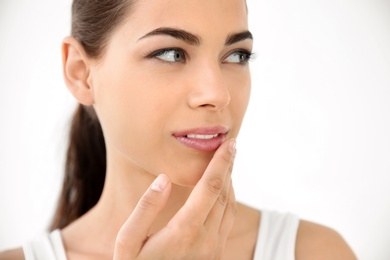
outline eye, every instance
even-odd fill
[[[251,59],[252,53],[244,50],[239,50],[230,54],[224,61],[225,62],[230,63],[245,64]]]
[[[165,62],[174,63],[178,62],[182,63],[185,62],[186,58],[185,52],[183,50],[179,49],[164,49],[153,52],[147,56],[150,58],[156,58],[161,60]]]

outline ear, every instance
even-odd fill
[[[69,90],[76,99],[82,104],[88,106],[92,105],[94,102],[94,98],[92,88],[89,78],[90,76],[90,60],[86,54],[84,49],[82,45],[73,37],[67,37],[63,40],[62,47],[63,69],[64,80]]]

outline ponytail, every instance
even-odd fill
[[[79,105],[74,115],[72,122],[69,139],[69,144],[67,152],[64,179],[62,190],[59,199],[58,205],[49,230],[59,229],[63,228],[81,216],[94,206],[100,198],[104,184],[106,168],[106,151],[102,129],[93,107],[87,107]]]
[[[100,123],[93,108],[79,105],[73,117],[69,139],[69,146],[67,151],[64,181],[57,208],[54,215],[50,228],[50,230],[61,229],[69,224],[85,213],[96,204],[101,195],[105,179],[106,165],[106,151],[104,139]],[[80,42],[89,58],[98,60],[104,53],[105,48],[112,33],[119,25],[125,21],[125,17],[131,12],[131,7],[135,1],[127,0],[107,0],[103,1],[81,0],[73,0],[72,5],[72,12],[71,35]]]

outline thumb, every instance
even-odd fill
[[[140,200],[132,213],[120,230],[117,236],[115,246],[114,259],[132,259],[138,255],[148,237],[151,226],[159,213],[165,206],[168,200],[171,188],[171,183],[168,177],[164,174],[160,174],[149,187]]]

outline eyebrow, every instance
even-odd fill
[[[140,38],[138,39],[141,40],[148,37],[159,35],[164,35],[172,37],[183,41],[191,45],[195,45],[196,46],[200,45],[202,41],[201,37],[192,33],[179,29],[167,27],[160,27],[148,33]],[[228,36],[225,42],[225,46],[231,45],[238,42],[243,41],[247,39],[253,39],[251,32],[247,31],[243,31],[243,32],[231,34]]]
[[[253,40],[253,36],[251,32],[249,31],[245,31],[243,32],[231,34],[228,36],[225,42],[225,45],[231,45],[238,42],[243,41],[247,39],[249,39]]]
[[[154,30],[141,37],[139,40],[152,36],[161,35],[165,35],[170,36],[177,39],[182,40],[187,43],[191,45],[200,45],[201,41],[202,41],[201,37],[183,30],[179,29],[172,28],[166,27],[162,27]]]

